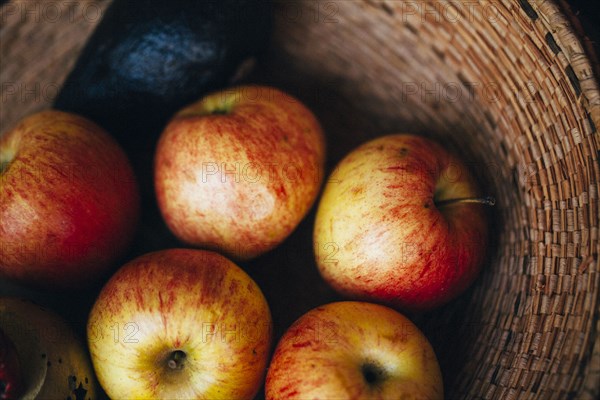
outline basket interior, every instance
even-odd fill
[[[545,399],[595,393],[598,364],[590,361],[597,331],[598,278],[596,255],[598,251],[598,116],[597,85],[588,66],[580,61],[583,55],[556,4],[512,1],[471,3],[443,2],[278,2],[276,10],[276,29],[274,49],[259,78],[287,89],[311,106],[320,118],[328,136],[330,169],[350,150],[370,138],[388,133],[411,132],[435,138],[460,155],[478,176],[484,190],[497,198],[493,221],[493,238],[488,264],[472,289],[447,307],[427,315],[413,316],[433,343],[442,365],[448,398],[510,398],[521,395]],[[307,279],[305,290],[282,308],[295,311],[294,303],[304,305],[328,298],[327,289],[322,288],[323,298],[312,298],[315,285]],[[302,234],[312,220],[290,240],[298,251],[310,253],[309,234]],[[304,271],[307,265],[300,265],[286,269]]]

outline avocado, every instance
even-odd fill
[[[122,141],[160,131],[169,118],[182,107],[200,98],[208,92],[219,89],[228,84],[242,65],[249,60],[260,56],[268,47],[272,23],[271,4],[266,0],[219,0],[197,1],[175,0],[115,0],[109,7],[66,80],[54,104],[55,108],[85,116],[102,126]]]

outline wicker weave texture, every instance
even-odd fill
[[[589,61],[559,6],[549,1],[448,2],[444,1],[309,1],[298,3],[279,2],[275,61],[271,73],[281,75],[273,80],[304,82],[296,89],[320,108],[332,144],[332,165],[349,149],[372,136],[397,131],[416,132],[437,138],[466,156],[489,192],[497,197],[494,245],[487,268],[471,293],[443,310],[417,318],[433,341],[444,369],[448,398],[483,399],[593,399],[598,397],[600,383],[598,237],[599,216],[598,209],[600,97]]]

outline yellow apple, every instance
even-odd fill
[[[269,308],[260,289],[250,277],[232,262],[216,253],[199,250],[172,249],[147,254],[127,263],[109,281],[102,290],[91,312],[88,322],[88,343],[99,382],[112,399],[251,399],[259,389],[264,376],[271,340],[272,323]]]
[[[44,399],[96,399],[96,382],[89,356],[82,342],[64,320],[53,312],[26,300],[3,296],[0,300],[0,330],[13,345],[21,375],[20,388],[18,398],[23,400]],[[3,393],[0,389],[0,398],[4,400]]]

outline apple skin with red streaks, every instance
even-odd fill
[[[409,319],[388,307],[370,303],[349,301],[326,304],[311,310],[295,322],[281,338],[270,363],[266,381],[265,390],[267,400],[306,399],[417,399],[443,400],[443,381],[437,358],[428,340]]]
[[[110,398],[163,399],[253,399],[263,382],[272,339],[272,321],[269,307],[258,285],[241,269],[228,259],[215,252],[191,249],[169,249],[143,255],[125,264],[105,285],[91,311],[87,327],[88,344],[98,380]]]
[[[159,207],[168,226],[177,237],[189,244],[218,251],[238,260],[251,259],[272,249],[290,235],[314,203],[323,179],[325,144],[321,127],[312,112],[298,100],[277,89],[264,86],[241,86],[214,93],[185,108],[174,117],[163,132],[159,141],[155,158],[155,186]]]
[[[114,140],[96,124],[77,115],[56,111],[44,111],[25,118],[13,129],[0,138],[0,156],[2,164],[0,175],[0,274],[22,283],[49,288],[74,288],[84,286],[101,276],[124,253],[132,239],[137,225],[140,202],[136,180],[126,155]]]
[[[453,201],[477,198],[481,194],[473,177],[462,161],[434,141],[416,135],[398,134],[378,138],[364,144],[347,155],[338,165],[329,179],[318,207],[314,231],[314,243],[317,263],[322,277],[336,290],[347,297],[386,304],[407,311],[423,311],[435,308],[458,296],[474,281],[483,265],[488,244],[488,217],[485,205],[469,201]]]

